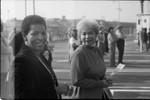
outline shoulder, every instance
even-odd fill
[[[95,47],[98,53],[98,55],[99,55],[103,58],[102,50],[100,48],[96,47]]]
[[[79,57],[84,55],[84,47],[81,45],[74,51],[72,56],[75,57],[73,56],[78,56]]]
[[[34,60],[29,56],[23,53],[21,53],[19,52],[16,56],[13,62],[14,67],[16,71],[16,72],[20,72],[19,71],[23,73],[29,72],[33,71],[33,70],[35,67],[36,65],[36,69],[39,65],[36,61],[35,63]]]
[[[117,34],[120,33],[119,29],[118,31],[117,29],[115,33]]]
[[[100,48],[95,46],[95,49],[99,52],[101,53],[102,52]]]
[[[15,56],[14,62],[17,63],[26,63],[26,64],[30,61],[29,57],[24,53],[20,52]]]
[[[108,38],[112,36],[111,35],[109,32],[108,37]]]
[[[31,51],[30,49],[29,51],[29,47],[28,49],[24,44],[22,47],[15,57],[15,63],[24,63],[28,64],[33,62],[36,61],[37,61],[35,56],[34,55]]]
[[[71,37],[70,40],[71,42],[73,39],[73,37]]]
[[[72,36],[69,40],[69,41],[71,44],[74,40]]]
[[[82,54],[84,52],[84,48],[81,44],[74,52],[77,54]]]

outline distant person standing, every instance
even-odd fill
[[[137,34],[138,43],[137,43],[139,47],[140,45],[139,35],[140,33],[139,34],[140,30]]]
[[[147,28],[144,28],[144,33],[143,31],[144,35],[144,42],[143,40],[144,46],[144,50],[145,52],[148,51],[148,46],[147,42],[148,38],[147,32]]]
[[[72,31],[72,35],[70,39],[69,40],[69,59],[70,61],[70,57],[71,57],[73,53],[79,45],[80,44],[79,40],[77,36],[77,29],[73,29]]]
[[[12,42],[15,36],[15,35],[17,32],[16,28],[14,28],[12,32],[9,33],[8,40],[9,45],[10,43],[11,42]]]
[[[117,46],[119,54],[118,61],[118,63],[123,63],[123,57],[124,53],[125,41],[126,36],[125,35],[122,31],[123,30],[123,26],[119,25],[116,27],[116,32],[115,33],[118,39],[117,42]]]
[[[108,30],[108,45],[109,43],[108,47],[109,45],[110,57],[110,65],[108,66],[112,67],[116,67],[115,62],[115,56],[116,44],[117,38],[114,32],[114,28],[112,27],[111,26]]]
[[[71,30],[72,32],[72,28],[69,28],[68,31],[68,42],[69,40],[70,39],[72,35]]]
[[[145,52],[143,51],[143,47],[144,35],[144,29],[142,27],[139,33],[139,37],[140,47],[140,52]]]
[[[148,51],[150,48],[150,29],[149,27],[148,36]]]
[[[105,42],[105,52],[108,53],[109,52],[108,41],[108,33],[106,29],[105,29],[104,33],[105,39],[104,44]]]
[[[104,29],[105,28],[101,26],[99,32],[98,36],[97,37],[97,42],[98,40],[97,48],[98,46],[101,50],[103,55],[105,55],[105,42],[104,44],[105,40]]]

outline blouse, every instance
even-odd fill
[[[85,45],[80,45],[73,54],[72,56],[70,66],[71,64],[71,75],[72,83],[76,88],[75,87],[75,92],[73,93],[73,97],[78,98],[86,99],[98,98],[102,98],[103,79],[105,75],[106,69],[104,61],[102,55],[101,51],[98,47],[94,46],[90,47]]]

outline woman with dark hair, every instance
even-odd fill
[[[108,41],[110,53],[110,65],[108,66],[112,67],[116,67],[115,62],[115,54],[116,44],[117,38],[114,32],[114,28],[112,27],[111,26],[108,30]]]
[[[103,55],[105,55],[105,33],[104,32],[105,28],[102,26],[100,26],[99,31],[99,33],[97,37],[98,42],[97,45],[101,50]]]
[[[21,48],[21,47],[24,42],[23,37],[21,33],[21,31],[20,31],[18,32],[17,32],[13,38],[9,43],[9,45],[13,48],[13,52],[14,56],[18,53]]]
[[[25,17],[22,23],[21,30],[22,35],[24,39],[24,43],[21,48],[21,49],[17,54],[15,57],[14,63],[14,90],[15,94],[14,95],[14,99],[59,99],[61,98],[61,94],[66,94],[71,93],[72,89],[70,89],[68,85],[64,83],[58,84],[58,82],[55,74],[51,65],[46,59],[43,55],[43,51],[45,44],[47,41],[46,27],[46,23],[43,17],[36,15],[30,15]],[[10,79],[13,81],[12,75],[10,75]],[[12,72],[13,70],[13,69],[11,70]]]

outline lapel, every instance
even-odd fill
[[[44,66],[34,54],[32,50],[27,46],[24,44],[23,44],[19,53],[23,53],[32,64],[31,66],[33,67],[37,67],[35,68],[38,69],[40,71],[42,71],[43,69],[44,73],[42,74],[49,74],[49,73],[44,67]]]

